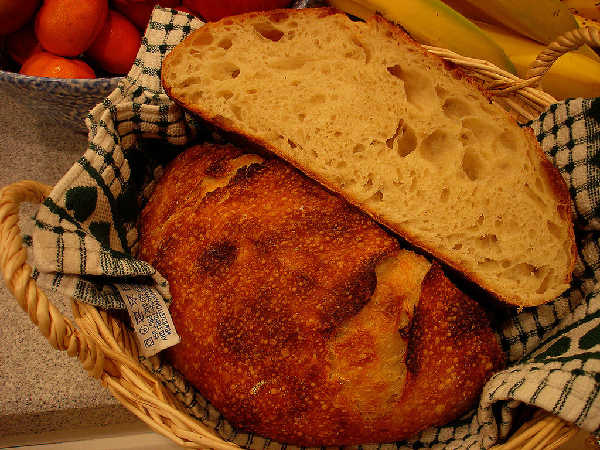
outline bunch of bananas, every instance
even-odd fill
[[[499,67],[523,78],[529,66],[545,46],[566,32],[580,26],[600,26],[600,2],[592,0],[490,0],[483,2],[479,0],[330,0],[331,5],[352,15],[365,19],[376,13],[400,25],[415,39],[423,44],[446,48],[464,56],[487,60]],[[600,56],[593,50],[585,46],[576,51],[566,54],[559,58],[541,81],[541,88],[558,99],[573,97],[600,97]]]

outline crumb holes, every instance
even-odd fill
[[[399,65],[395,65],[393,66],[387,67],[387,71],[393,76],[402,80],[404,80],[403,76],[403,72],[401,66]]]
[[[235,64],[225,61],[224,62],[214,63],[210,68],[211,79],[221,81],[231,78],[236,78],[240,73],[240,69]]]
[[[337,131],[334,133],[334,137],[338,138],[344,135],[343,134],[343,133],[339,131]]]
[[[437,129],[423,140],[419,148],[420,153],[426,160],[433,161],[439,160],[446,152],[451,145],[450,138],[448,134],[443,130]]]
[[[210,45],[213,41],[213,37],[211,33],[205,29],[200,29],[199,31],[194,34],[193,41],[192,41],[194,46],[205,46]]]
[[[298,114],[298,119],[301,123],[302,122],[305,120],[306,117],[306,114],[300,113],[302,114]]]
[[[222,90],[217,93],[217,97],[222,98],[223,98],[227,101],[228,100],[233,96],[233,92],[228,90]]]
[[[294,57],[282,57],[269,62],[268,66],[273,69],[278,70],[297,70],[303,67],[306,62],[305,58],[298,57],[292,58]]]
[[[511,262],[507,260],[503,260],[501,264],[502,268],[506,269],[506,268],[510,267]]]
[[[326,96],[322,94],[316,94],[312,96],[311,96],[308,101],[311,104],[321,104],[325,102],[326,100]]]
[[[296,143],[291,140],[290,141],[289,137],[287,141],[289,146],[293,149],[297,147]]]
[[[434,95],[433,85],[430,79],[422,73],[413,72],[404,70],[400,65],[388,66],[387,71],[393,76],[403,81],[406,95],[408,101],[415,106],[422,108],[424,104],[431,104],[432,98]]]
[[[494,244],[497,244],[498,240],[496,235],[494,234],[484,234],[478,238],[478,242],[481,248],[488,248],[494,246]]]
[[[336,168],[341,169],[342,169],[348,166],[347,165],[346,161],[342,160],[340,160],[336,162]]]
[[[512,267],[507,270],[506,275],[510,278],[518,282],[521,280],[529,280],[532,276],[536,276],[539,271],[537,267],[527,263],[521,263]]]
[[[363,187],[368,189],[372,187],[374,183],[372,177],[374,176],[370,173],[369,173],[363,185]]]
[[[438,98],[443,99],[447,97],[448,93],[448,91],[444,88],[438,85],[437,84],[435,88],[436,96],[437,94]]]
[[[395,149],[402,158],[406,157],[414,151],[417,147],[418,143],[416,135],[412,128],[401,119],[398,124],[395,134],[390,139],[386,140],[386,145],[391,149]]]
[[[226,50],[232,47],[232,43],[231,39],[227,38],[224,38],[220,40],[217,45],[222,48]]]
[[[320,70],[322,74],[329,75],[331,72],[331,67],[327,65],[321,67]]]
[[[251,89],[246,91],[248,95],[249,94],[252,95],[257,93],[257,90],[255,89]]]
[[[242,121],[242,115],[241,108],[237,105],[230,105],[230,108],[232,112],[238,121]]]
[[[442,109],[445,115],[451,119],[459,119],[463,118],[468,115],[472,112],[470,105],[462,99],[454,97],[452,97],[445,100],[442,105]]]
[[[386,144],[389,149],[393,149],[395,141],[402,131],[402,126],[405,122],[401,119],[400,119],[394,133],[390,138],[386,140]]]
[[[292,28],[296,28],[298,27],[298,23],[295,21],[290,21],[287,25]]]
[[[353,147],[352,151],[354,155],[355,154],[360,153],[364,151],[366,147],[362,144],[357,144]]]
[[[473,135],[479,138],[480,140],[485,141],[487,136],[488,137],[491,135],[492,131],[491,127],[483,120],[473,117],[462,119],[462,124],[463,128],[472,131]]]
[[[483,167],[483,163],[480,157],[476,151],[472,148],[467,148],[463,156],[462,163],[462,169],[469,179],[474,181],[480,178]]]
[[[252,24],[255,31],[263,37],[274,42],[279,41],[283,37],[284,33],[280,30],[272,25],[271,23],[265,22],[256,23]]]
[[[448,201],[449,197],[449,189],[447,188],[443,188],[440,195],[440,201],[444,203]]]
[[[478,217],[477,221],[477,225],[479,226],[483,225],[485,218],[483,214],[482,214]]]
[[[378,190],[371,196],[370,201],[373,202],[382,202],[384,198],[384,195],[382,191],[380,190]]]
[[[462,249],[463,245],[461,243],[457,243],[455,244],[454,244],[452,248],[453,250],[457,250],[457,251]]]
[[[231,19],[227,19],[223,21],[224,25],[233,25],[233,21]]]
[[[494,144],[496,152],[506,153],[510,152],[512,154],[513,150],[518,147],[517,140],[516,136],[511,132],[505,129],[496,139]]]
[[[555,271],[551,268],[550,268],[543,278],[541,283],[540,284],[540,285],[536,291],[536,293],[541,294],[542,294],[547,291],[548,287],[551,283],[553,277],[552,276],[554,272]],[[539,272],[545,272],[543,269]]]
[[[296,80],[295,80],[291,82],[291,86],[296,87],[300,85],[300,81]]]
[[[371,52],[369,48],[355,36],[353,36],[351,40],[354,45],[359,49],[360,49],[360,53],[362,57],[364,59],[365,65],[369,63],[371,59]]]

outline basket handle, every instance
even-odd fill
[[[14,183],[5,187],[0,190],[0,268],[7,287],[14,296],[23,310],[28,313],[30,319],[47,339],[53,348],[66,352],[71,357],[77,356],[86,370],[95,378],[99,378],[104,372],[104,354],[77,329],[48,299],[44,292],[37,286],[36,282],[32,277],[32,268],[26,262],[27,252],[24,246],[19,225],[19,204],[24,203],[42,203],[49,194],[52,188],[38,182],[26,180]]]
[[[525,78],[530,86],[535,87],[538,85],[540,80],[546,73],[557,59],[564,54],[573,51],[586,44],[592,47],[600,47],[600,29],[587,26],[588,27],[577,28],[566,33],[560,36],[538,55],[536,59],[529,67]]]

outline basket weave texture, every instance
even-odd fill
[[[17,183],[0,190],[0,264],[7,286],[53,347],[79,359],[90,375],[99,379],[122,404],[156,431],[183,446],[206,448],[280,448],[280,444],[233,429],[183,378],[158,357],[144,358],[139,355],[138,345],[127,325],[102,307],[122,308],[123,304],[113,287],[122,277],[147,276],[150,283],[162,284],[159,274],[130,256],[136,249],[136,212],[160,174],[162,166],[189,143],[201,138],[203,130],[193,118],[173,104],[162,91],[158,74],[163,56],[202,22],[186,14],[156,8],[133,69],[114,92],[88,115],[89,147],[85,155],[53,189],[31,181]],[[588,357],[584,363],[566,369],[574,374],[563,381],[573,389],[583,382],[586,390],[596,391],[581,408],[574,408],[567,393],[561,406],[552,411],[566,420],[541,411],[513,435],[514,415],[523,400],[518,390],[528,384],[532,366],[542,377],[533,384],[540,394],[531,404],[540,405],[545,391],[551,390],[556,375],[562,376],[567,361],[555,361],[557,345],[562,340],[560,330],[599,311],[595,290],[600,251],[595,238],[580,242],[581,253],[575,275],[580,281],[554,303],[515,315],[500,333],[513,366],[504,377],[494,377],[483,392],[491,401],[458,421],[442,428],[428,430],[410,442],[384,445],[390,448],[440,447],[465,448],[489,447],[512,436],[506,443],[495,448],[555,448],[577,432],[573,423],[593,431],[600,423],[596,400],[598,385],[586,380],[600,374],[600,362]],[[435,47],[427,50],[455,63],[490,88],[497,101],[526,121],[541,117],[530,124],[545,149],[567,179],[579,221],[597,230],[598,197],[587,176],[581,179],[575,169],[587,165],[588,147],[584,132],[590,126],[586,113],[594,108],[593,100],[575,100],[553,105],[554,99],[535,88],[540,73],[548,68],[560,52],[568,51],[584,43],[600,46],[600,37],[589,30],[572,32],[552,50],[552,56],[537,60],[534,76],[524,81],[486,62],[469,59]],[[21,202],[43,203],[36,219],[37,230],[33,237],[36,269],[30,268],[18,225],[18,207]],[[70,295],[76,324],[71,323],[49,302],[40,285],[58,286]],[[64,249],[86,249],[86,261],[65,257],[57,261],[44,258],[47,248],[56,253],[57,237]],[[96,210],[86,212],[68,199],[96,187]],[[496,416],[492,411],[492,400],[503,400]],[[570,141],[561,142],[562,129],[570,129]],[[106,282],[90,281],[89,275],[104,275]],[[579,123],[585,130],[574,140],[573,133]],[[600,350],[600,342],[594,342],[587,350]],[[58,215],[60,231],[51,220]]]

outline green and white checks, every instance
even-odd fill
[[[134,258],[137,242],[136,220],[154,181],[161,175],[162,167],[188,144],[202,139],[204,132],[196,120],[169,100],[160,86],[160,69],[163,56],[192,30],[203,25],[200,21],[186,14],[167,9],[156,8],[152,17],[133,68],[117,89],[88,115],[89,145],[84,155],[57,184],[38,212],[32,243],[36,267],[34,275],[40,284],[104,308],[124,308],[123,301],[116,287],[122,284],[155,287],[169,301],[168,284],[151,266]],[[492,378],[485,387],[478,407],[452,424],[428,430],[413,440],[399,443],[363,445],[370,448],[437,448],[470,449],[487,448],[508,435],[523,404],[545,409],[589,431],[596,431],[600,425],[600,246],[600,99],[573,99],[554,105],[537,120],[530,124],[549,157],[559,169],[567,182],[573,199],[579,255],[571,288],[552,303],[520,312],[509,310],[499,317],[501,343],[509,358],[509,367]],[[254,435],[236,430],[169,366],[153,357],[141,361],[162,379],[198,419],[214,427],[224,437],[248,448],[277,449],[289,447]]]

